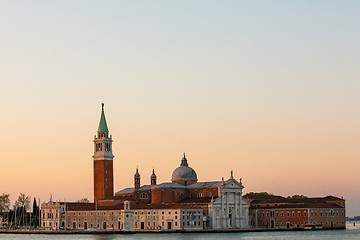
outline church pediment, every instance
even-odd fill
[[[223,188],[230,189],[242,189],[244,188],[242,184],[241,184],[235,179],[231,179],[227,180],[225,183],[224,181],[224,185]]]

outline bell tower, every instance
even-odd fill
[[[94,156],[93,154],[94,164],[93,166],[94,170],[94,203],[98,200],[107,199],[112,199],[114,195],[113,188],[113,160],[114,156],[112,153],[112,137],[109,133],[105,117],[104,108],[104,103],[102,103],[102,108],[100,121],[97,133],[93,140],[94,144]]]

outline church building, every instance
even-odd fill
[[[141,177],[137,167],[134,177],[134,183],[133,187],[120,190],[113,194],[113,168],[112,139],[107,126],[104,110],[104,104],[102,104],[101,116],[97,134],[94,139],[94,200],[98,206],[115,206],[126,201],[130,201],[130,208],[138,209],[141,205],[149,209],[153,208],[157,209],[175,205],[179,208],[187,208],[201,209],[202,215],[201,224],[202,228],[207,229],[249,228],[249,202],[242,197],[243,189],[242,180],[236,180],[231,172],[229,179],[225,180],[205,182],[199,182],[196,171],[190,167],[185,152],[179,166],[172,173],[171,182],[157,183],[157,177],[154,169],[150,177],[150,185],[141,185]],[[141,223],[135,225],[141,226]]]

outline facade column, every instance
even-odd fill
[[[225,215],[226,223],[226,228],[227,228],[231,227],[228,225],[230,225],[229,212],[229,192],[226,192],[226,217]]]
[[[224,219],[225,212],[224,209],[225,208],[224,205],[224,197],[225,199],[224,193],[222,188],[221,191],[221,211],[218,212],[222,215],[218,217],[220,217],[220,226],[221,228],[225,228],[223,219]]]
[[[236,191],[234,194],[234,201],[235,209],[234,213],[235,221],[235,227],[238,228],[239,228],[239,216],[240,218],[238,207],[238,195]]]
[[[242,193],[240,190],[239,197],[239,218],[240,222],[239,226],[241,229],[242,225],[242,218],[243,220],[242,211],[242,207],[243,209],[242,202]]]

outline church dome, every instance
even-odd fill
[[[184,153],[184,156],[181,162],[181,165],[173,171],[172,176],[172,182],[185,181],[197,181],[197,175],[195,171],[190,167],[188,165],[187,160]]]
[[[190,167],[186,166],[180,166],[173,171],[172,176],[172,181],[177,180],[197,180],[197,175],[195,171]]]

